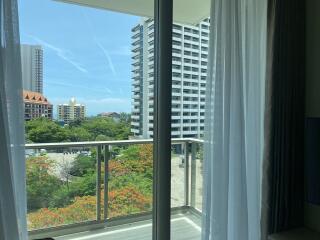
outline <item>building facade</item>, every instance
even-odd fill
[[[177,24],[173,24],[172,88],[172,118],[171,125],[173,138],[180,138],[193,137],[202,138],[204,130],[205,96],[205,88],[207,72],[208,47],[209,43],[209,31],[210,19],[207,19],[195,26]],[[151,138],[153,134],[153,103],[154,95],[153,91],[154,85],[154,22],[150,19],[142,19],[141,22],[132,29],[132,103],[131,130],[135,137]]]
[[[58,120],[61,121],[62,121],[67,124],[71,122],[71,121],[80,120],[84,119],[85,117],[86,110],[85,105],[77,103],[75,98],[71,98],[71,99],[68,104],[60,104],[57,106]]]
[[[37,92],[28,91],[24,90],[23,92],[24,108],[24,119],[27,121],[38,118],[42,117],[50,119],[52,119],[53,114],[52,110],[53,110],[52,106],[45,96]]]
[[[21,47],[21,57],[22,73],[23,89],[34,92],[43,93],[43,51],[41,46],[37,45],[26,45],[22,44]]]

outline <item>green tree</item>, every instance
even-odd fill
[[[132,145],[127,148],[128,149],[123,149],[120,154],[118,158],[117,159],[122,161],[129,160],[139,160],[139,152],[141,149],[139,145]]]
[[[66,129],[61,127],[61,126],[54,122],[45,118],[34,119],[36,120],[27,121],[26,123],[26,127],[27,139],[32,142],[37,143],[59,142],[63,142],[70,141],[69,133]]]
[[[95,141],[107,141],[112,140],[112,138],[102,134],[98,135],[95,139]]]
[[[51,207],[63,207],[68,205],[73,201],[75,197],[90,196],[94,196],[96,193],[96,174],[92,172],[92,173],[87,174],[82,177],[76,178],[71,182],[69,184],[69,188],[65,185],[63,185],[52,194],[49,205]]]
[[[80,126],[76,127],[69,127],[68,130],[68,136],[69,134],[70,141],[75,142],[85,141],[89,141],[93,140],[93,138],[92,136],[87,130]]]
[[[71,127],[80,127],[83,121],[84,120],[79,119],[75,119],[77,120],[74,120],[68,123],[70,124],[67,124]]]
[[[82,127],[86,129],[93,137],[95,140],[97,136],[102,135],[106,136],[111,139],[117,140],[124,139],[128,139],[129,135],[131,134],[130,131],[130,124],[126,122],[121,122],[123,121],[117,122],[115,121],[111,118],[98,117],[94,117],[94,118],[87,119],[87,120],[83,122]]]
[[[123,122],[130,124],[131,119],[131,115],[129,113],[121,112],[120,115],[120,121]]]
[[[130,130],[130,115],[123,113],[119,122],[115,121],[111,118],[96,117],[92,117],[85,120],[77,120],[71,123],[67,126],[62,126],[53,121],[49,120],[45,118],[41,118],[26,122],[26,140],[28,143],[35,142],[33,143],[56,142],[67,142],[92,141],[119,140],[128,139],[131,133]]]
[[[58,190],[62,182],[56,177],[49,173],[52,171],[53,166],[53,162],[49,160],[46,156],[41,156],[39,157],[32,157],[27,159],[26,164],[27,186],[27,197],[28,209],[31,210],[48,207],[50,199],[52,198],[54,192]]]
[[[85,175],[89,173],[91,173],[95,171],[96,159],[95,160],[94,156],[91,156],[81,155],[81,154],[77,156],[70,171],[71,175],[80,177]]]

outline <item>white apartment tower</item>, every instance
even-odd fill
[[[206,19],[195,26],[177,24],[173,24],[172,88],[172,138],[202,137],[204,130],[205,96],[205,88],[207,72],[207,65],[209,38],[209,31],[210,19]],[[132,70],[133,74],[132,79],[132,103],[131,130],[135,137],[151,138],[153,134],[153,115],[154,59],[154,22],[150,19],[142,19],[141,22],[132,29]]]
[[[67,124],[75,120],[81,120],[85,118],[85,114],[86,108],[85,110],[85,105],[79,104],[77,103],[75,98],[71,98],[71,99],[68,104],[60,104],[57,106],[58,118],[59,121],[62,121]]]
[[[23,89],[26,90],[34,92],[43,93],[43,50],[41,46],[39,45],[28,45],[22,44],[21,47],[21,57],[22,73]]]

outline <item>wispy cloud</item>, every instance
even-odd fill
[[[109,92],[107,93],[112,94],[113,92],[111,89],[107,88],[105,88],[106,92]]]
[[[115,77],[117,75],[114,65],[109,53],[102,45],[95,36],[94,39],[94,40],[97,45],[102,51],[102,52],[106,58],[107,60],[107,64],[108,62],[109,67]]]
[[[93,98],[76,98],[77,102],[88,105],[94,105],[92,106],[99,105],[104,105],[104,106],[108,105],[112,106],[113,105],[130,104],[130,99],[126,98],[119,98],[110,97],[106,98],[99,99]],[[70,98],[61,97],[63,98],[57,97],[59,98],[52,98],[50,99],[52,102],[61,103],[69,102]]]
[[[106,57],[107,63],[113,75],[116,76],[117,74],[111,56],[110,58],[110,54],[108,51],[101,43],[98,39],[96,34],[95,33],[93,29],[94,29],[93,25],[90,19],[84,10],[82,13],[84,17],[85,23],[87,24],[88,28],[88,30],[93,37],[93,40],[98,47],[102,52],[105,57]],[[122,53],[124,53],[126,51],[122,49]]]
[[[111,55],[126,56],[131,56],[131,51],[130,46],[121,46],[111,51],[110,52]]]
[[[92,115],[94,113],[110,111],[125,112],[130,112],[131,107],[131,103],[130,98],[123,98],[115,97],[117,98],[111,97],[106,97],[108,98],[96,99],[86,99],[85,101],[85,105],[86,105],[88,110],[87,112]]]
[[[89,99],[85,100],[86,103],[103,104],[130,104],[130,99],[126,98],[104,98],[100,99]]]
[[[60,86],[66,88],[71,88],[82,89],[88,91],[99,93],[107,94],[111,95],[113,92],[108,88],[95,88],[82,86],[78,84],[72,84],[56,81],[47,81],[49,80],[45,81],[46,84]]]
[[[80,63],[77,62],[72,59],[70,51],[66,51],[51,44],[37,37],[30,35],[29,36],[41,45],[55,52],[59,58],[60,57],[63,60],[67,62],[73,66],[80,71],[84,73],[88,73],[87,69],[83,67]]]

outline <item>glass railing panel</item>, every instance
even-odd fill
[[[96,220],[100,221],[132,217],[139,215],[150,215],[152,210],[153,164],[153,145],[147,140],[142,143],[133,141],[129,144],[118,142],[95,143],[91,142],[81,144],[69,143],[53,145],[43,143],[41,147],[36,145],[28,145],[26,150],[27,170],[28,216],[28,227],[29,231],[92,221]],[[203,151],[203,142],[188,140],[173,140],[171,151],[171,207],[173,208],[189,206],[201,212],[202,207]],[[186,219],[178,217],[174,222],[178,223]]]
[[[181,143],[177,144],[172,144],[171,155],[171,207],[180,207],[185,205],[185,173],[186,175],[185,166],[185,161],[186,157],[185,152],[185,144]]]
[[[108,165],[108,199],[106,203],[107,205],[107,218],[110,219],[118,217],[125,217],[136,214],[151,213],[152,207],[153,168],[153,144],[131,144],[133,145],[119,146],[114,145],[110,147],[110,151]],[[104,200],[101,207],[105,209]],[[105,197],[107,195],[101,194]],[[104,180],[104,172],[103,175],[102,173]]]
[[[203,190],[203,143],[192,143],[192,157],[193,155],[191,162],[191,187],[190,185],[191,191],[191,196],[190,205],[199,211],[202,212]]]
[[[96,148],[92,147],[82,148],[84,147],[76,147],[72,148],[46,149],[26,149],[26,159],[27,189],[28,231],[33,230],[54,227],[88,221],[96,219],[96,185],[97,167]]]

